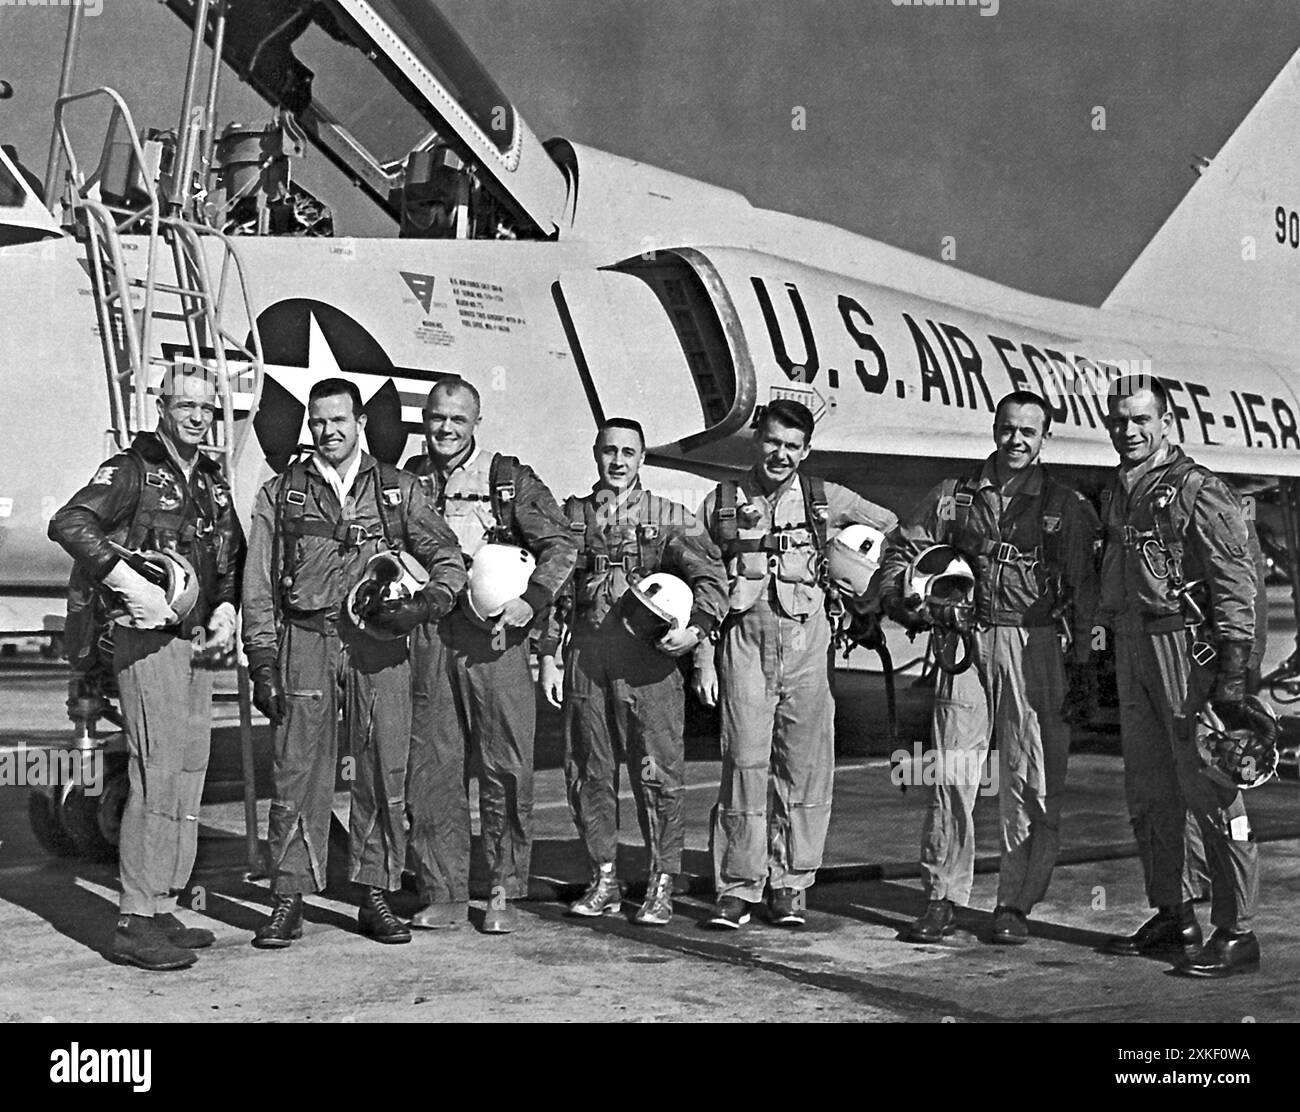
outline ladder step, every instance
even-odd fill
[[[204,301],[212,301],[212,294],[208,291],[191,287],[177,286],[161,283],[154,283],[153,288],[155,293],[159,292]],[[128,278],[128,284],[133,287],[144,288],[148,284],[146,279],[136,278]]]

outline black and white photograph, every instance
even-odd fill
[[[907,1046],[906,1023],[976,1026],[992,1048],[994,1024],[1089,1024],[1076,1066],[1100,1091],[1243,1087],[1287,1063],[1261,1030],[1300,1016],[1300,3],[1268,0],[0,0],[0,1021],[48,1025],[33,1080],[162,1091],[149,1071],[180,1068],[179,1024],[204,1023],[251,1051],[256,1024],[876,1023]]]

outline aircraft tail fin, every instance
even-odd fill
[[[1289,348],[1300,342],[1300,50],[1289,61],[1160,229],[1109,295],[1102,308],[1126,309],[1214,327],[1266,348]]]

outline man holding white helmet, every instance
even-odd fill
[[[253,512],[244,589],[244,640],[255,703],[274,727],[273,796],[268,824],[273,908],[251,942],[258,949],[284,949],[302,934],[303,896],[325,888],[330,818],[338,766],[338,721],[341,708],[355,771],[351,781],[349,878],[364,889],[357,920],[365,933],[382,944],[409,943],[410,931],[388,904],[388,893],[398,890],[405,861],[405,777],[411,721],[411,677],[407,636],[413,628],[450,610],[464,582],[464,568],[454,537],[435,508],[431,485],[371,456],[360,444],[367,420],[355,382],[328,377],[311,385],[306,420],[316,451],[291,463],[259,489]],[[399,578],[391,566],[412,556],[419,575]]]
[[[885,534],[895,525],[895,515],[842,487],[799,471],[810,452],[815,419],[801,403],[779,398],[765,408],[753,439],[754,467],[739,480],[727,480],[707,496],[700,516],[727,564],[730,610],[721,628],[719,646],[704,644],[696,650],[693,689],[705,705],[721,705],[722,770],[718,801],[710,821],[717,901],[709,926],[734,930],[749,921],[751,909],[768,892],[769,920],[776,925],[797,928],[806,922],[806,893],[820,867],[831,811],[834,766],[834,711],[829,682],[830,625],[822,563],[828,535],[853,524],[867,524]]]
[[[1052,417],[1043,398],[1018,390],[999,400],[994,416],[995,451],[974,474],[938,484],[902,525],[886,553],[883,590],[886,613],[912,631],[933,626],[940,668],[933,713],[933,740],[942,760],[923,831],[921,857],[928,898],[927,911],[903,933],[908,942],[936,942],[955,930],[955,908],[969,901],[974,865],[973,811],[992,731],[998,739],[1001,860],[992,941],[1003,945],[1028,942],[1027,915],[1046,892],[1060,844],[1060,814],[1069,744],[1069,718],[1086,717],[1092,700],[1091,631],[1098,587],[1095,559],[1101,532],[1096,512],[1082,496],[1053,479],[1038,461]],[[965,642],[967,656],[950,647],[956,638]],[[933,589],[945,580],[954,588],[949,594]],[[908,597],[921,589],[930,598]]]
[[[684,684],[675,658],[690,652],[716,628],[726,612],[727,580],[718,550],[685,507],[644,490],[638,475],[645,456],[644,432],[637,421],[615,417],[601,424],[593,449],[599,479],[588,495],[568,497],[564,508],[579,553],[575,570],[551,616],[539,647],[541,688],[551,705],[565,708],[566,778],[570,808],[588,853],[593,878],[585,894],[570,907],[570,914],[593,917],[620,913],[621,891],[615,867],[618,838],[618,761],[621,754],[631,781],[638,817],[649,856],[648,891],[633,921],[643,925],[665,925],[671,918],[673,881],[680,869],[684,840]],[[564,672],[555,657],[566,625],[570,635]]]
[[[439,505],[470,563],[470,585],[453,614],[417,630],[412,640],[415,671],[411,748],[407,790],[419,889],[424,905],[411,920],[416,929],[454,928],[467,920],[471,831],[465,765],[471,744],[478,750],[480,812],[491,894],[482,927],[486,933],[506,933],[518,927],[518,915],[509,901],[528,895],[536,703],[527,642],[536,616],[546,610],[573,569],[576,552],[567,523],[549,490],[528,465],[477,442],[481,400],[475,387],[459,378],[446,378],[430,391],[423,414],[428,452],[407,462],[406,469],[431,478],[438,490]]]
[[[211,670],[196,666],[195,647],[222,653],[232,648],[245,542],[219,465],[200,451],[215,418],[216,392],[199,367],[174,367],[167,372],[159,392],[157,431],[139,433],[129,449],[104,462],[86,486],[50,519],[49,533],[76,561],[70,592],[84,597],[99,594],[98,611],[126,608],[114,630],[114,661],[130,755],[129,790],[120,836],[121,901],[113,948],[113,959],[151,970],[181,969],[194,963],[193,949],[212,944],[212,932],[185,927],[175,916],[175,892],[187,884],[197,850],[198,814],[210,748]],[[189,613],[174,613],[164,588],[147,576],[158,557],[140,558],[141,549],[163,553],[181,575],[194,574],[198,591],[176,592],[194,600]]]

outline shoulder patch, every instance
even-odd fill
[[[117,470],[117,466],[105,465],[99,468],[91,479],[89,485],[111,485]]]
[[[158,507],[163,511],[175,509],[182,504],[183,498],[180,486],[174,478],[167,474],[160,474],[161,482],[156,483],[150,482],[150,485],[158,486],[160,490],[158,497]],[[147,481],[153,476],[149,475]]]
[[[1043,531],[1050,534],[1060,532],[1061,528],[1062,520],[1059,515],[1044,515],[1042,521]]]

